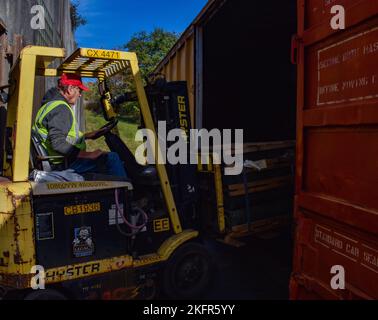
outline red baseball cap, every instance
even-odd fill
[[[83,85],[81,77],[75,74],[62,74],[59,81],[63,85],[69,86],[68,85],[76,86],[83,90],[84,91],[89,91],[89,88]]]

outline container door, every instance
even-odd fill
[[[298,55],[297,140],[296,207],[296,234],[294,258],[294,267],[290,289],[292,299],[333,299],[378,298],[378,67],[378,1],[366,0],[298,0]]]

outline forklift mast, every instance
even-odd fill
[[[160,78],[156,81],[148,84],[145,89],[148,99],[150,109],[156,128],[158,128],[159,122],[165,122],[167,134],[170,130],[181,129],[183,137],[186,142],[187,158],[186,160],[187,164],[179,164],[173,165],[168,162],[166,166],[172,190],[184,227],[191,227],[198,226],[198,221],[196,204],[198,203],[198,186],[197,165],[190,164],[190,130],[192,129],[188,95],[187,82],[183,81],[168,82]],[[174,141],[167,141],[167,149],[176,143]]]

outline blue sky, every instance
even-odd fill
[[[208,0],[79,0],[79,13],[87,19],[88,23],[84,26],[80,27],[76,32],[76,41],[80,47],[85,47],[104,48],[109,49],[126,44],[133,34],[142,30],[151,31],[156,27],[160,27],[168,31],[182,33],[206,4]]]

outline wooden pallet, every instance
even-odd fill
[[[251,235],[261,234],[275,230],[280,228],[289,224],[291,220],[290,214],[285,216],[280,216],[254,222],[254,223],[236,226],[233,227],[231,232],[230,232],[223,238],[217,241],[236,247],[240,247],[246,244],[239,239]]]
[[[271,170],[286,168],[289,168],[293,166],[293,159],[284,158],[280,157],[282,158],[265,159],[257,161],[254,162],[263,169],[259,170],[255,168],[252,168],[246,167],[245,170],[247,174],[253,172],[265,172]],[[232,166],[225,166],[225,168],[230,167]]]
[[[286,176],[261,180],[248,183],[247,188],[248,186],[248,193],[260,192],[278,188],[283,187],[288,185],[293,182],[293,177],[289,175],[290,176]],[[228,196],[233,197],[241,196],[246,194],[245,186],[242,182],[242,184],[237,184],[229,185],[227,189],[228,189]]]

